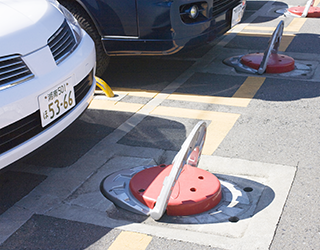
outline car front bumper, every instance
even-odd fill
[[[95,72],[95,53],[94,44],[90,37],[84,32],[82,40],[74,52],[58,65],[56,65],[47,46],[22,58],[36,76],[33,79],[4,90],[0,92],[0,113],[1,117],[0,126],[0,135],[8,132],[12,134],[12,143],[8,140],[0,149],[0,169],[6,166],[28,154],[47,142],[61,132],[80,116],[86,109],[92,100],[96,84],[94,76]],[[73,81],[74,90],[78,89],[79,94],[76,94],[77,103],[73,108],[46,127],[42,128],[40,118],[39,104],[38,97],[55,86],[71,77]],[[26,135],[15,135],[16,127],[31,119],[34,125],[30,131],[26,131]],[[79,84],[84,85],[81,89]]]
[[[185,4],[189,4],[189,1],[181,0],[179,1],[173,1],[171,5],[167,7],[168,11],[162,13],[170,22],[163,21],[163,25],[158,25],[158,27],[151,27],[149,31],[144,30],[141,37],[119,37],[105,36],[102,40],[109,56],[134,55],[168,55],[173,54],[181,50],[200,46],[209,42],[222,35],[231,28],[232,17],[233,9],[242,4],[242,9],[244,12],[245,6],[245,0],[233,0],[226,6],[215,11],[213,7],[217,3],[211,0],[201,1],[201,2],[206,2],[206,12],[201,19],[188,22],[181,17],[181,7]]]

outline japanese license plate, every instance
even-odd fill
[[[235,26],[237,24],[241,21],[245,8],[245,4],[244,6],[242,3],[238,5],[234,8],[233,9],[232,14],[231,27]]]
[[[65,81],[39,96],[38,98],[40,109],[42,127],[44,127],[65,113],[72,108],[75,104],[75,96],[71,77]]]

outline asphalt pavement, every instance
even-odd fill
[[[280,15],[277,11],[293,6],[306,4],[300,0],[272,1],[248,0],[244,20],[225,35],[209,44],[190,52],[181,52],[175,55],[162,57],[116,57],[111,59],[109,67],[103,78],[114,91],[115,97],[107,97],[98,89],[88,110],[63,133],[34,152],[0,171],[0,249],[185,249],[320,249],[319,187],[320,101],[320,67],[319,18],[296,18],[290,15]],[[207,135],[199,167],[217,176],[221,183],[222,191],[222,200],[217,206],[203,213],[189,216],[170,216],[165,214],[158,222],[147,216],[133,213],[117,206],[101,193],[100,185],[104,178],[119,171],[145,166],[171,163],[184,141],[198,121],[205,121],[207,125]],[[240,72],[222,62],[227,58],[265,51],[273,32],[280,21],[284,21],[284,29],[278,53],[292,57],[295,61],[295,69],[289,73],[263,74]],[[319,1],[315,1],[315,6],[320,5]]]

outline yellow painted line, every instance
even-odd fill
[[[287,35],[282,35],[282,37],[281,42],[279,47],[279,51],[285,51],[292,41],[294,39],[295,35],[289,35],[285,34]],[[236,35],[243,36],[252,36],[267,37],[271,37],[272,33],[270,31],[270,34],[263,33],[245,32],[241,32]]]
[[[152,237],[144,234],[139,233],[129,232],[122,231],[108,249],[109,250],[143,250],[147,248],[152,239]]]
[[[211,104],[224,105],[242,107],[246,107],[247,105],[247,100],[239,98],[222,97],[214,96],[204,96],[194,95],[175,93],[177,94],[172,94],[166,99],[170,100],[183,101],[189,102],[206,103]]]
[[[254,30],[261,31],[259,30],[266,31],[274,31],[276,27],[265,27],[253,26],[249,26],[249,25],[245,27],[244,30]]]
[[[320,2],[320,0],[315,0],[313,7],[314,6],[318,6]]]
[[[226,113],[210,111],[202,110],[196,110],[179,108],[167,107],[163,106],[159,106],[149,113],[152,115],[155,115],[177,117],[190,119],[207,120],[211,121],[207,129],[207,135],[205,145],[203,150],[203,154],[208,155],[212,155],[217,148],[234,125],[237,120],[240,116],[240,114]],[[93,100],[90,105],[88,109],[93,109],[113,111],[126,112],[130,112],[135,113],[142,108],[143,105],[139,104],[121,102],[117,102],[105,100]]]
[[[204,120],[211,121],[207,128],[207,136],[203,151],[203,154],[208,155],[212,155],[215,150],[216,150],[232,128],[237,120],[240,116],[240,114],[228,113],[203,110],[188,109],[162,106],[154,106],[147,114],[154,115],[176,117],[191,119]],[[154,92],[154,98],[166,98],[170,100],[177,100],[219,104],[237,106],[242,107],[246,107],[250,102],[266,79],[265,77],[248,77],[231,98],[210,96],[191,95],[181,94],[171,94],[171,95]],[[96,109],[136,113],[146,105],[143,104],[129,103],[98,99],[94,99],[89,107],[91,109]],[[134,91],[138,96],[141,92],[143,96],[145,91],[138,91]]]
[[[147,92],[134,89],[124,91],[121,93],[126,93],[141,97],[146,97],[146,96],[155,98],[159,98],[171,100],[192,102],[205,103],[212,104],[234,106],[241,107],[246,107],[254,96],[263,83],[266,78],[260,77],[248,77],[247,79],[235,94],[233,97],[206,96],[200,95],[185,94],[179,93],[175,93],[170,95],[166,94],[162,94],[157,92]],[[108,107],[113,105],[105,103],[101,103],[100,105],[104,105]],[[125,104],[129,106],[132,104]],[[138,109],[143,106],[139,106]],[[132,109],[136,109],[133,106]],[[132,110],[128,112],[133,112]]]
[[[112,90],[117,94],[124,95],[134,96],[143,97],[152,98],[154,97],[159,93],[154,91],[149,91],[138,89],[116,89]]]
[[[272,34],[276,27],[260,27],[262,28],[255,26],[247,26],[243,29],[245,30],[256,31],[258,32],[240,32],[238,34],[242,35],[242,34],[261,35],[267,35]],[[293,24],[286,27],[284,27],[284,32],[298,32],[306,20],[307,19],[297,18],[293,20],[302,20],[304,21],[300,21],[290,22]],[[267,33],[265,33],[259,32],[260,31],[271,31]]]
[[[211,121],[207,129],[207,138],[204,146],[203,153],[205,155],[212,155],[232,128],[237,120],[240,116],[240,114],[227,113],[210,111],[178,108],[158,106],[150,114],[156,115],[177,117],[204,120],[209,120]],[[244,107],[248,105],[256,93],[265,81],[266,77],[248,77],[233,96],[232,98],[219,98],[204,96],[196,96],[171,94],[168,98],[174,100],[183,98],[184,101],[190,101],[201,102],[210,101],[210,103],[217,103],[221,101],[229,101],[229,103]]]
[[[207,134],[205,143],[202,154],[206,155],[212,155],[215,150],[216,150],[228,133],[232,128],[237,120],[240,116],[240,114],[227,113],[211,111],[201,110],[197,110],[169,107],[159,106],[150,113],[153,115],[168,116],[192,119],[205,120],[209,120],[211,121],[207,129]]]
[[[240,32],[236,34],[238,35],[236,36],[247,36],[262,37],[266,37],[270,38],[272,34],[272,32],[268,33],[254,32]]]
[[[295,35],[289,35],[285,34],[287,35],[282,35],[282,37],[281,42],[279,47],[279,51],[285,51],[292,41],[294,39]],[[257,33],[241,32],[237,34],[240,36],[251,36],[266,37],[271,38],[272,33],[268,34],[264,33]]]
[[[246,107],[264,82],[266,78],[264,77],[247,77],[247,78],[237,91],[233,96],[232,99],[238,99],[236,98],[243,99],[247,102]]]
[[[303,26],[307,19],[305,18],[294,18],[290,24],[283,30],[293,32],[299,32],[302,26]]]
[[[279,47],[278,51],[279,50],[280,51],[284,51],[282,52],[286,51],[286,50],[292,41],[294,39],[295,35],[285,35],[287,36],[282,36],[281,41]]]
[[[291,22],[287,27],[284,27],[284,32],[296,32],[300,31],[301,27],[303,26],[306,21],[306,19],[304,18],[294,18]],[[249,25],[243,28],[245,29],[242,30],[254,30],[258,32],[254,33],[248,33],[250,34],[260,34],[264,35],[267,33],[261,33],[258,31],[270,31],[271,34],[276,28],[276,26],[274,27],[267,27],[251,26]],[[246,34],[247,34],[247,32],[239,32],[238,34],[242,35],[243,33]],[[320,3],[320,0],[319,1]]]
[[[89,107],[89,109],[107,110],[112,111],[131,112],[135,113],[139,110],[145,105],[143,104],[130,103],[122,102],[117,102],[113,101],[105,100],[94,99],[91,103]]]

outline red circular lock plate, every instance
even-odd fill
[[[201,213],[209,210],[216,206],[220,202],[222,194],[221,193],[221,184],[217,177],[206,171],[189,165],[185,165],[174,187],[167,205],[167,215],[180,216],[191,215]],[[172,168],[172,165],[161,165],[143,170],[134,175],[130,181],[129,187],[131,192],[136,199],[150,208],[153,209],[154,206],[162,188],[165,177],[168,176]]]
[[[310,17],[315,18],[320,17],[320,7],[318,7],[310,6],[309,10],[308,11],[307,17]],[[299,6],[297,7],[291,7],[288,9],[288,13],[289,12],[296,15],[301,16],[302,16],[303,13],[305,8],[304,6]]]
[[[268,60],[266,69],[266,73],[282,73],[289,72],[295,69],[295,62],[293,58],[285,55],[277,54],[271,54]],[[254,69],[258,70],[259,68],[264,55],[263,53],[256,53],[252,54],[248,54],[244,56],[240,59],[242,64]]]

